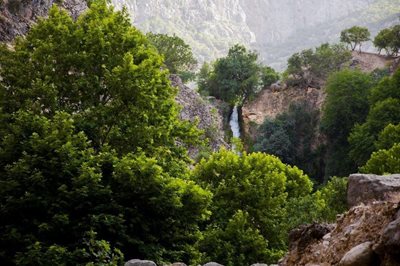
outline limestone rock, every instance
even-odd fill
[[[224,266],[220,264],[215,262],[209,262],[203,265],[204,266]]]
[[[353,207],[362,203],[364,204],[368,204],[374,201],[399,202],[400,200],[400,174],[391,175],[385,176],[371,175],[367,174],[354,174],[349,177],[347,196],[347,200],[349,207]]]
[[[259,263],[255,263],[257,264],[253,264],[250,266],[269,266],[267,264]]]
[[[1,0],[0,9],[0,42],[11,42],[16,36],[23,35],[29,30],[32,24],[36,21],[38,17],[46,17],[50,8],[54,1],[52,0],[30,1],[10,0]],[[85,0],[63,0],[61,6],[64,8],[75,18],[85,10],[87,9],[87,4]]]
[[[124,266],[157,266],[153,261],[143,260],[135,259],[133,259],[126,262]]]
[[[366,242],[352,248],[351,250],[346,253],[339,263],[339,266],[357,266],[361,265],[366,266],[374,266],[374,253],[372,249],[372,242]]]
[[[180,113],[180,119],[194,122],[198,119],[198,128],[204,131],[212,151],[217,151],[222,147],[230,147],[224,140],[223,121],[222,115],[215,106],[202,98],[199,93],[183,84],[179,76],[171,75],[170,79],[173,86],[179,89],[176,99],[177,103],[182,106]],[[193,158],[197,155],[198,151],[195,147],[189,147],[189,155]]]
[[[177,262],[170,265],[171,266],[187,266],[185,263]]]

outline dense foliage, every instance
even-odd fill
[[[358,169],[349,157],[349,144],[347,139],[352,129],[356,123],[360,123],[364,121],[368,113],[368,93],[373,85],[373,81],[370,75],[356,70],[343,70],[332,75],[328,80],[326,91],[327,95],[323,111],[323,115],[321,121],[321,128],[328,138],[328,149],[326,171],[326,176],[341,175],[346,175]]]
[[[177,118],[178,109],[174,100],[176,91],[169,84],[168,73],[162,70],[162,58],[140,32],[132,27],[125,12],[115,12],[103,0],[92,2],[89,10],[75,21],[55,5],[50,11],[49,18],[40,20],[25,37],[18,39],[11,50],[2,44],[0,51],[0,94],[1,98],[0,157],[0,265],[21,264],[54,265],[58,264],[77,265],[91,263],[105,265],[121,264],[123,257],[145,257],[159,262],[168,261],[194,262],[201,257],[195,246],[201,235],[199,225],[209,214],[207,208],[211,200],[211,194],[190,181],[185,149],[175,143],[197,139],[198,133],[190,124],[182,122]]]
[[[288,67],[285,74],[288,85],[304,87],[310,86],[319,88],[331,73],[339,70],[351,60],[351,52],[346,49],[343,45],[337,44],[332,45],[328,44],[324,44],[314,50],[313,49],[303,50],[302,52],[293,54],[288,60]]]
[[[174,74],[178,74],[185,80],[189,79],[194,78],[194,71],[197,65],[197,60],[195,59],[190,46],[185,43],[182,39],[175,35],[171,36],[164,34],[160,34],[148,33],[146,36],[153,45],[157,48],[158,52],[164,56],[164,63],[170,72]]]
[[[316,179],[322,179],[324,175],[323,170],[321,155],[313,142],[315,140],[318,129],[319,117],[319,111],[314,109],[306,102],[296,102],[291,104],[287,112],[279,115],[274,119],[267,118],[257,130],[257,138],[254,144],[254,150],[264,152],[278,156],[283,162],[297,166],[304,171],[310,176]]]
[[[213,203],[211,207],[212,214],[210,222],[206,229],[205,238],[200,244],[201,250],[205,251],[209,259],[215,260],[226,265],[248,265],[249,261],[275,262],[283,255],[286,245],[285,241],[289,227],[286,221],[288,212],[286,205],[288,200],[294,198],[298,199],[310,193],[312,185],[308,177],[298,168],[285,165],[276,157],[260,153],[244,154],[240,155],[231,151],[223,150],[210,156],[209,160],[202,160],[196,167],[194,171],[194,177],[203,187],[211,190],[214,194]]]
[[[395,74],[391,77],[384,77],[371,91],[369,95],[369,103],[370,105],[369,112],[364,123],[356,125],[351,132],[349,139],[351,149],[349,154],[359,167],[365,164],[373,152],[380,148],[379,143],[376,147],[375,143],[378,139],[380,133],[390,124],[397,125],[400,121],[400,70],[397,70]],[[387,143],[384,148],[388,149]]]
[[[350,46],[352,51],[354,51],[359,45],[359,51],[361,51],[361,49],[362,43],[370,40],[370,33],[368,29],[368,28],[357,26],[353,26],[353,27],[346,29],[341,32],[340,41],[349,45]]]
[[[257,92],[261,90],[263,86],[268,86],[275,82],[279,79],[279,75],[271,68],[261,66],[257,61],[259,56],[254,52],[248,51],[244,46],[236,45],[229,49],[228,55],[226,57],[220,58],[210,67],[208,64],[204,64],[200,71],[198,83],[200,91],[204,94],[208,94],[231,104],[242,104],[248,99],[254,96]]]
[[[379,52],[381,54],[381,50],[385,50],[387,55],[393,55],[393,56],[397,55],[400,49],[400,25],[395,25],[395,26],[381,30],[374,39],[373,43],[376,48],[378,48]]]

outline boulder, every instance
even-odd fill
[[[376,258],[374,251],[373,253],[372,247],[373,243],[368,241],[358,245],[354,247],[349,251],[345,254],[339,263],[339,266],[361,266],[359,265],[368,266],[372,266],[376,265],[375,256]]]
[[[399,256],[400,258],[400,210],[397,215],[397,219],[388,224],[384,230],[377,245],[375,249],[379,254],[383,254],[385,253],[391,256]]]
[[[320,224],[314,223],[310,225],[304,225],[297,228],[291,231],[289,235],[289,242],[290,247],[297,246],[297,248],[300,252],[302,250],[316,240],[320,240],[321,239],[327,234],[332,231],[332,230],[334,226],[330,224]]]
[[[353,207],[362,203],[367,204],[371,203],[374,201],[400,202],[400,174],[382,176],[366,174],[354,174],[349,177],[347,196],[347,200],[349,207]]]
[[[269,266],[267,264],[259,263],[255,263],[257,264],[253,264],[250,266]]]
[[[157,266],[153,261],[143,260],[135,259],[131,259],[133,260],[130,260],[123,265],[125,266]]]
[[[171,266],[187,266],[185,263],[177,262],[170,265]]]
[[[203,265],[204,266],[224,266],[220,264],[215,262],[210,262]]]

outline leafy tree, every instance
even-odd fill
[[[197,60],[194,57],[190,46],[185,43],[182,39],[175,35],[171,36],[164,34],[160,34],[148,33],[146,36],[152,44],[156,47],[160,54],[164,55],[164,63],[170,72],[174,74],[179,74],[184,77],[186,77],[188,73],[192,73],[195,68],[197,64]]]
[[[25,38],[21,38],[16,41],[14,49],[9,49],[5,46],[0,47],[0,94],[4,113],[12,113],[19,109],[29,110],[51,117],[58,110],[74,113],[78,131],[83,130],[96,148],[109,144],[120,152],[128,152],[141,149],[150,152],[160,146],[169,146],[173,153],[183,152],[175,144],[178,139],[189,140],[186,136],[193,136],[197,134],[189,124],[180,122],[177,117],[178,110],[174,98],[176,90],[169,85],[168,72],[160,70],[162,66],[162,59],[142,34],[131,25],[126,12],[114,12],[113,7],[107,7],[104,0],[94,1],[89,10],[75,21],[65,12],[56,7],[50,9],[49,19],[42,19],[32,29]]]
[[[383,48],[385,50],[387,55],[397,55],[400,49],[400,25],[395,25],[395,26],[381,30],[376,37],[375,37],[373,42],[375,47],[379,49],[379,54]]]
[[[329,78],[326,89],[327,96],[323,110],[321,122],[321,129],[327,136],[329,140],[326,175],[346,175],[355,170],[356,166],[351,161],[348,156],[349,151],[347,138],[355,124],[363,122],[367,116],[369,111],[368,102],[368,93],[373,85],[372,78],[368,75],[356,70],[343,70],[334,74]]]
[[[219,258],[224,259],[220,262],[228,265],[247,265],[249,261],[262,261],[268,263],[276,262],[283,253],[286,247],[285,241],[288,228],[286,220],[286,204],[288,199],[304,197],[310,193],[312,186],[311,181],[299,169],[283,164],[280,160],[273,156],[261,153],[243,154],[239,155],[231,151],[223,150],[210,156],[208,160],[202,160],[194,170],[194,178],[199,181],[201,185],[208,188],[214,193],[211,221],[207,228],[201,249],[211,256],[207,259],[215,260]],[[246,247],[262,247],[266,245],[267,248],[262,251],[247,252]],[[217,239],[220,246],[217,250],[213,241]],[[238,234],[237,229],[241,232],[248,232],[248,234]],[[246,261],[246,263],[238,264],[237,261]],[[221,247],[227,246],[227,250],[223,251]],[[238,246],[233,247],[233,243]]]
[[[280,78],[280,76],[278,72],[277,72],[272,68],[267,66],[263,66],[262,68],[261,66],[262,83],[264,87],[267,87],[278,81]]]
[[[359,47],[360,53],[361,51],[362,42],[366,42],[366,41],[370,40],[370,33],[368,29],[368,28],[356,26],[353,26],[353,27],[346,29],[341,32],[340,41],[349,45],[350,45],[352,51],[354,51],[355,50],[358,45]]]
[[[211,199],[211,194],[190,181],[185,148],[175,144],[199,135],[191,124],[179,122],[177,115],[178,109],[174,101],[175,91],[170,85],[167,71],[162,70],[162,58],[139,31],[132,27],[126,13],[116,12],[102,0],[91,2],[90,9],[75,21],[56,6],[52,8],[48,19],[41,19],[24,38],[17,39],[12,50],[3,45],[0,49],[0,197],[0,265],[32,263],[42,265],[57,265],[61,261],[68,265],[115,265],[121,263],[123,255],[153,259],[159,263],[171,261],[182,261],[195,264],[200,255],[195,245],[201,237],[199,226],[209,215],[207,208]]]
[[[378,139],[374,144],[377,150],[384,149],[389,149],[396,143],[400,143],[400,124],[395,125],[391,124],[388,124],[381,132],[378,137]]]
[[[360,171],[364,173],[371,173],[380,175],[387,174],[394,174],[400,172],[400,143],[396,143],[389,149],[385,149],[372,153],[371,157],[364,166],[360,168]]]
[[[305,87],[309,86],[320,87],[329,75],[329,74],[339,70],[351,59],[351,53],[342,45],[338,44],[332,45],[328,44],[324,44],[314,50],[312,49],[303,50],[302,52],[293,54],[288,60],[288,67],[285,73],[286,79],[289,85]]]
[[[260,70],[260,66],[257,62],[258,57],[256,53],[247,51],[245,47],[237,44],[229,49],[228,55],[226,57],[218,59],[214,64],[207,83],[207,89],[210,95],[223,100],[232,104],[238,103],[240,105],[256,93],[261,89]]]
[[[8,126],[8,133],[2,136],[0,144],[0,183],[0,209],[2,216],[0,223],[0,263],[6,265],[14,261],[28,261],[33,253],[24,251],[43,252],[39,260],[49,260],[56,259],[59,253],[73,265],[93,261],[98,252],[109,254],[117,248],[126,255],[153,259],[159,262],[181,260],[189,262],[199,256],[194,247],[200,236],[198,224],[208,216],[207,208],[211,195],[188,179],[188,169],[179,169],[182,179],[171,176],[157,159],[147,157],[142,153],[119,156],[113,151],[107,148],[98,153],[91,147],[91,143],[82,132],[75,134],[73,117],[65,113],[58,113],[51,119],[25,112],[19,112],[13,115],[14,122]],[[93,243],[101,246],[91,248],[85,244],[86,235],[92,231],[98,236],[89,238]],[[105,255],[104,261],[113,258]],[[81,251],[89,252],[90,257]]]
[[[254,150],[268,153],[279,157],[283,162],[297,166],[302,169],[312,177],[319,178],[323,177],[323,173],[320,172],[318,161],[317,151],[312,147],[315,134],[318,129],[317,127],[319,112],[313,109],[310,105],[305,102],[297,102],[290,105],[288,111],[277,116],[274,120],[270,119],[266,119],[262,125],[257,129],[257,138],[254,146]]]

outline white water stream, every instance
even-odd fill
[[[232,134],[233,132],[233,137],[238,138],[240,138],[240,130],[239,121],[238,112],[238,108],[236,105],[233,109],[230,119],[230,121],[229,123],[231,128]]]

